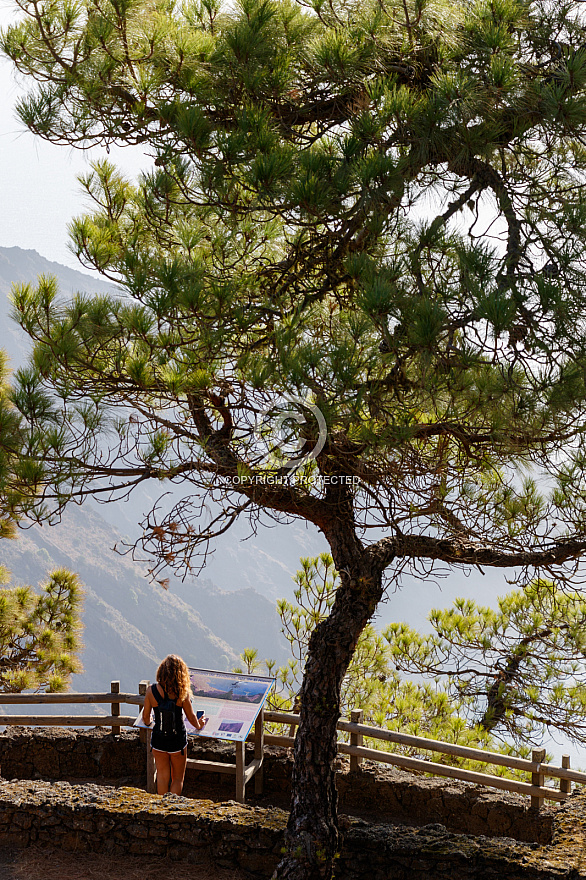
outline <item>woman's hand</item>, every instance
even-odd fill
[[[192,726],[199,731],[203,729],[208,720],[208,716],[199,717],[195,714],[192,707],[190,698],[188,696],[182,705],[185,715]]]

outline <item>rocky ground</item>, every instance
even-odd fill
[[[244,880],[244,875],[240,871],[220,868],[211,863],[198,866],[196,876],[193,866],[188,863],[174,863],[164,858],[141,856],[104,856],[97,854],[79,854],[43,848],[31,847],[25,850],[11,851],[0,847],[0,877],[4,880],[160,880],[161,876],[168,880],[193,880],[197,876],[198,880]]]

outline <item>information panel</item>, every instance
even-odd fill
[[[192,704],[195,711],[203,711],[208,718],[206,725],[201,732],[202,736],[233,741],[245,741],[275,681],[275,678],[189,668],[189,670],[193,696]],[[185,719],[186,727],[189,733],[200,733]]]

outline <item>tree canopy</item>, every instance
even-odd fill
[[[155,156],[155,165],[135,186],[103,161],[83,180],[96,211],[72,223],[72,239],[81,259],[123,285],[125,296],[60,301],[51,279],[16,290],[18,320],[38,343],[33,370],[22,374],[17,403],[31,427],[30,450],[59,505],[74,492],[104,491],[107,480],[121,492],[146,479],[173,480],[222,499],[223,507],[207,530],[201,528],[201,494],[190,498],[161,523],[147,522],[145,542],[168,564],[181,566],[242,511],[304,516],[323,529],[338,504],[350,504],[356,527],[384,526],[392,534],[378,547],[381,560],[422,558],[502,565],[563,562],[583,550],[582,472],[584,396],[584,200],[581,179],[586,153],[581,141],[586,65],[582,26],[566,6],[525,2],[438,3],[335,5],[248,2],[229,12],[212,3],[177,8],[130,3],[22,3],[26,19],[4,32],[3,48],[39,86],[18,108],[25,124],[53,142],[145,143]],[[258,428],[258,419],[282,413],[286,394],[304,415],[320,410],[328,436],[315,418],[294,425],[305,444],[307,481],[269,483],[263,476],[287,473],[288,458]],[[529,466],[550,475],[548,496],[539,492]],[[97,437],[109,436],[109,455]]]
[[[277,873],[284,878],[328,877],[338,840],[332,765],[341,683],[362,630],[383,594],[385,576],[399,579],[406,566],[424,576],[435,564],[506,567],[526,583],[536,570],[560,582],[571,575],[586,546],[584,468],[585,356],[583,325],[585,294],[586,41],[579,3],[542,0],[298,0],[197,0],[179,5],[141,0],[19,0],[23,20],[3,31],[2,47],[31,87],[18,106],[22,121],[40,136],[63,145],[139,144],[152,155],[153,165],[134,183],[105,161],[82,180],[94,210],[71,224],[72,243],[82,262],[121,284],[121,296],[61,298],[50,278],[14,291],[17,318],[36,344],[31,366],[20,373],[14,401],[21,414],[29,480],[46,491],[29,496],[28,513],[51,517],[73,498],[120,496],[146,480],[179,484],[183,498],[170,510],[154,510],[144,523],[143,545],[158,560],[154,569],[197,567],[210,541],[240,516],[306,519],[323,531],[342,579],[330,612],[310,639],[302,696],[302,723],[297,739],[288,853]]]
[[[4,587],[0,589],[0,692],[17,693],[32,689],[39,691],[58,692],[67,690],[71,673],[82,672],[78,654],[81,649],[80,633],[82,627],[80,618],[82,590],[76,575],[64,569],[52,571],[38,594],[30,586]]]
[[[498,599],[498,609],[487,608],[470,599],[457,599],[452,608],[431,611],[429,618],[434,632],[423,636],[405,624],[392,624],[382,633],[389,643],[395,669],[437,680],[471,724],[517,742],[539,744],[547,732],[559,731],[576,743],[586,743],[586,672],[584,662],[586,654],[586,601],[583,593],[559,590],[550,583],[538,580],[521,590],[516,590]]]

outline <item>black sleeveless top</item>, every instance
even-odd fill
[[[151,735],[151,748],[158,751],[171,752],[183,752],[187,745],[187,734],[183,718],[183,711],[181,706],[176,705],[175,701],[170,701],[175,704],[175,728],[177,732],[173,735],[166,735],[162,733],[156,728],[161,726],[156,723]],[[151,691],[154,699],[157,705],[154,707],[155,719],[157,723],[157,717],[160,713],[159,705],[165,701],[169,701],[170,697],[164,692],[162,696],[156,684],[152,684]]]

